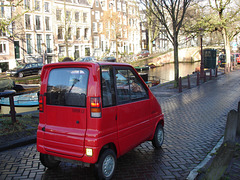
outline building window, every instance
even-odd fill
[[[61,40],[63,39],[63,28],[62,27],[58,27],[58,39]]]
[[[25,14],[25,27],[27,30],[31,30],[31,15],[27,14]]]
[[[98,20],[100,19],[100,12],[99,11],[95,11],[95,19]]]
[[[124,3],[123,2],[122,7],[123,12],[126,12],[126,4]]]
[[[57,21],[61,21],[61,10],[57,9],[56,12],[56,17]]]
[[[3,18],[5,13],[4,8],[4,3],[2,1],[1,3],[0,16],[1,17]]]
[[[6,36],[6,32],[4,31],[6,31],[4,27],[1,29],[0,30],[0,36]]]
[[[87,40],[88,38],[88,33],[89,29],[87,28],[85,28],[84,31],[84,39]]]
[[[97,0],[95,2],[96,7],[99,7],[99,1]]]
[[[87,17],[88,19],[87,15],[88,17],[87,13],[83,13],[83,23],[87,23]]]
[[[26,10],[30,10],[30,0],[24,0],[24,7]]]
[[[70,26],[68,29],[68,35],[67,39],[70,40],[72,39],[72,35],[71,34],[72,28]]]
[[[44,11],[50,13],[50,3],[48,2],[44,2]]]
[[[32,35],[31,34],[27,34],[26,37],[27,53],[29,54],[32,54]]]
[[[35,0],[35,11],[41,11],[41,2],[39,0]]]
[[[40,55],[42,52],[42,47],[41,49],[42,45],[42,35],[41,34],[37,34],[37,51]]]
[[[6,52],[6,42],[4,42],[0,41],[0,54],[5,54]]]
[[[46,37],[46,43],[47,53],[52,53],[51,42],[52,42],[51,39],[51,35],[47,34]]]
[[[41,30],[41,17],[39,16],[35,16],[36,26],[36,30]]]
[[[117,2],[117,11],[121,11],[121,2]]]
[[[45,19],[45,23],[46,31],[50,31],[51,30],[50,26],[51,28],[50,23],[50,17],[46,16]]]
[[[98,36],[94,36],[94,48],[99,48],[99,37]]]
[[[66,19],[69,20],[71,19],[71,12],[70,11],[66,11]]]
[[[93,22],[93,32],[97,32],[97,23],[95,22]]]
[[[102,32],[103,30],[103,24],[101,23],[99,23],[99,31]]]
[[[75,22],[79,22],[79,12],[75,12]]]
[[[76,31],[76,39],[79,39],[80,37],[80,28],[77,28]]]

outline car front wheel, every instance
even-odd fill
[[[48,169],[52,169],[58,167],[58,166],[60,162],[61,161],[54,160],[53,156],[46,154],[44,154],[40,153],[40,160],[41,162],[44,166],[50,168]]]
[[[164,130],[161,124],[158,124],[156,129],[155,132],[154,137],[152,141],[153,146],[156,148],[160,148],[162,146],[164,139]]]
[[[98,161],[95,165],[95,175],[96,175],[98,179],[104,179],[108,180],[111,179],[115,171],[116,167],[116,156],[115,152],[111,149],[106,149],[101,154]]]
[[[19,76],[21,79],[24,75],[21,71],[18,76]]]

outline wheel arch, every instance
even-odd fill
[[[99,154],[99,158],[100,156],[104,151],[104,150],[108,149],[112,149],[115,153],[118,158],[118,154],[116,145],[112,142],[110,143],[109,143],[103,146],[100,151]]]

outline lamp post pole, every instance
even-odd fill
[[[203,78],[204,76],[204,67],[203,52],[203,46],[202,42],[203,34],[204,29],[200,28],[199,31],[200,29],[200,38],[201,52],[201,56],[200,71],[200,78]]]

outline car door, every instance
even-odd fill
[[[89,73],[88,69],[82,68],[58,68],[56,69],[52,69],[49,74],[47,89],[45,94],[46,98],[46,105],[45,111],[46,125],[44,129],[44,141],[45,149],[48,151],[61,154],[66,154],[70,156],[82,157],[84,153],[84,143],[86,128],[86,102],[87,86]]]
[[[150,136],[151,127],[149,122],[150,108],[148,90],[145,85],[137,74],[132,68],[128,67],[116,67],[115,70],[116,94],[117,98],[117,116],[118,134],[120,153],[123,154],[145,140]]]

